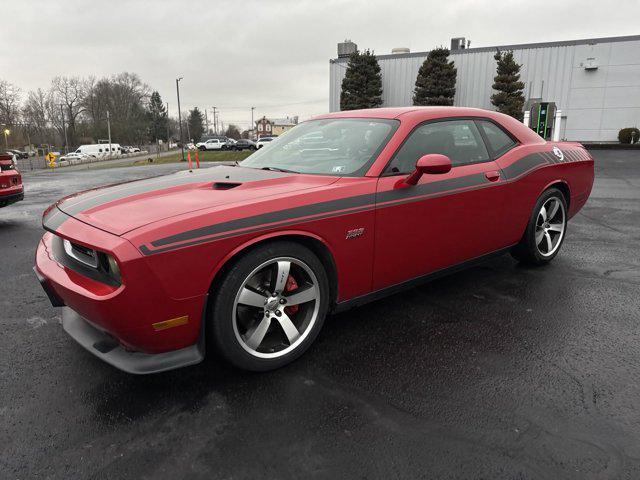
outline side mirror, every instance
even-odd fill
[[[404,181],[405,184],[410,185],[416,185],[423,174],[444,174],[451,171],[452,165],[451,161],[447,156],[439,154],[428,154],[421,157],[417,160],[415,169]]]

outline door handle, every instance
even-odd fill
[[[485,177],[490,181],[494,182],[499,180],[500,178],[500,172],[498,171],[488,171],[490,172],[485,172]]]

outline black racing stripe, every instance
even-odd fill
[[[326,213],[335,211],[364,206],[375,202],[375,194],[366,194],[356,196],[292,208],[236,219],[191,230],[159,239],[151,242],[152,245],[156,247],[179,242],[183,242],[205,236],[209,236],[228,231],[241,229],[269,223],[273,223],[290,219]]]
[[[216,166],[192,172],[185,171],[174,174],[149,178],[89,191],[61,202],[60,207],[63,211],[73,216],[81,212],[103,204],[131,196],[193,183],[201,183],[223,181],[241,183],[252,181],[276,178],[292,175],[288,173],[246,168],[227,166]]]
[[[303,222],[300,218],[315,215],[311,220],[319,220],[346,214],[350,214],[370,210],[374,207],[373,202],[374,194],[368,194],[329,202],[275,212],[268,214],[244,218],[207,227],[208,232],[205,238],[190,231],[179,235],[185,235],[179,240],[167,240],[179,236],[167,237],[150,243],[154,246],[160,247],[169,243],[181,242],[180,244],[152,250],[143,245],[139,248],[145,255],[162,252],[178,248],[200,244],[212,240],[217,240],[271,228],[280,227]],[[392,202],[384,207],[392,206],[413,201],[419,197],[447,192],[452,190],[490,184],[483,173],[449,179],[406,189],[395,189],[378,194],[377,203]],[[327,214],[318,216],[314,213],[310,213],[309,207],[316,207],[327,210]],[[290,212],[297,209],[305,214],[296,216]],[[358,209],[355,203],[360,204],[363,200],[367,206]],[[232,223],[243,225],[236,228],[227,228]],[[339,205],[340,208],[329,208],[327,204]],[[279,214],[280,220],[273,220],[273,214]],[[269,221],[260,221],[269,215]],[[268,223],[277,223],[277,225],[264,226]],[[234,231],[240,228],[246,228],[240,232]],[[258,228],[246,229],[253,226]],[[232,233],[223,234],[232,230]],[[196,238],[192,241],[183,241]],[[217,227],[214,232],[213,227]]]
[[[289,221],[283,222],[268,226],[262,225],[255,228],[244,230],[239,232],[235,232],[219,234],[211,237],[202,238],[184,243],[151,250],[145,245],[140,246],[139,249],[144,255],[149,255],[174,250],[180,248],[206,243],[213,240],[219,240],[231,237],[263,231],[273,228],[279,228],[291,225],[300,224],[308,220],[294,219]],[[308,219],[310,221],[314,221],[337,217],[337,216],[363,212],[373,210],[375,206],[372,204],[365,207],[353,209],[346,211],[333,212]]]
[[[394,189],[376,194],[366,194],[266,213],[206,226],[158,239],[151,242],[152,247],[163,247],[151,249],[145,245],[138,247],[145,256],[225,238],[298,223],[305,217],[313,216],[312,220],[316,220],[373,209],[376,203],[386,207],[417,200],[421,197],[445,193],[450,191],[466,188],[490,185],[483,172],[429,183],[406,189]],[[540,165],[548,164],[549,160],[538,152],[521,158],[503,170],[507,179],[516,177]]]
[[[521,158],[510,165],[502,169],[506,179],[512,179],[540,165],[548,164],[549,160],[541,153],[534,153]]]
[[[550,151],[540,152],[543,156],[549,163],[554,164],[555,164],[559,162],[559,158],[552,152]]]
[[[423,184],[412,188],[396,189],[380,192],[376,198],[377,203],[383,203],[426,195],[436,194],[468,187],[479,186],[490,182],[483,173],[469,175]]]
[[[242,218],[207,226],[159,239],[151,242],[152,246],[159,247],[179,242],[181,247],[186,242],[204,237],[211,237],[216,235],[216,239],[222,238],[218,234],[257,226],[328,213],[332,215],[339,215],[341,210],[351,209],[376,203],[395,202],[400,203],[404,200],[422,196],[446,192],[451,190],[476,186],[488,183],[488,179],[481,173],[429,183],[412,188],[391,190],[377,194],[367,194],[298,207]],[[246,233],[245,231],[232,234],[234,235]]]
[[[60,226],[68,219],[70,218],[68,215],[62,212],[56,207],[54,207],[43,217],[42,224],[44,229],[49,231],[55,233]]]

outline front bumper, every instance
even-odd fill
[[[25,192],[21,191],[20,192],[12,194],[6,195],[0,195],[0,207],[2,207],[15,203],[24,199],[24,193]]]
[[[184,298],[173,298],[172,292],[165,290],[145,260],[127,241],[93,228],[69,217],[56,230],[56,235],[71,238],[81,238],[91,245],[102,245],[106,252],[112,252],[122,263],[123,283],[119,285],[109,285],[83,275],[80,271],[58,261],[53,243],[54,234],[47,232],[37,247],[34,270],[53,306],[65,306],[65,330],[89,351],[118,368],[131,373],[151,373],[193,364],[202,360],[204,353],[203,311],[207,304],[207,294]],[[164,326],[164,322],[181,318],[188,319],[169,327]],[[113,347],[106,351],[105,345]]]
[[[123,371],[133,374],[152,374],[200,363],[204,358],[204,335],[201,335],[199,341],[194,345],[177,350],[161,353],[151,354],[126,350],[112,337],[93,326],[76,312],[68,307],[63,308],[62,323],[64,330],[85,349],[102,360]]]

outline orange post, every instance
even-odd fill
[[[189,150],[187,157],[188,159],[188,164],[190,172],[192,169],[192,162],[190,152]]]
[[[196,164],[196,168],[198,168],[199,170],[200,166],[199,159],[199,154],[197,149],[195,152]]]

